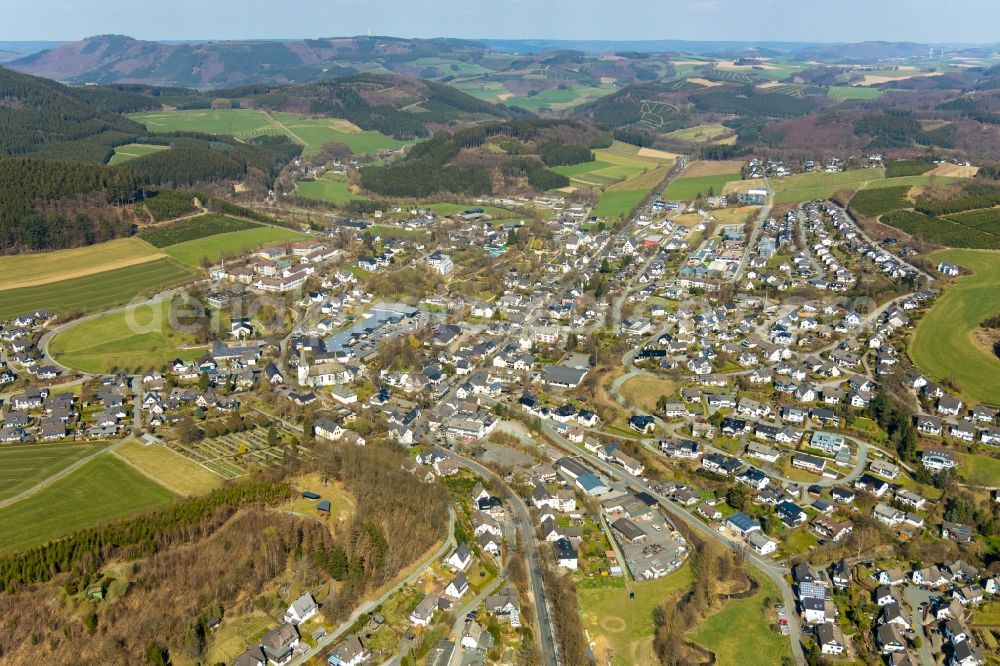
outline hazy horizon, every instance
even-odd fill
[[[834,43],[868,41],[981,44],[1000,42],[993,26],[1000,17],[1000,6],[987,0],[846,0],[835,4],[811,0],[761,0],[749,7],[741,0],[658,0],[619,0],[611,10],[601,0],[431,0],[422,3],[382,0],[375,4],[361,0],[325,0],[321,3],[300,3],[279,12],[261,0],[174,1],[167,12],[162,2],[107,0],[47,0],[28,5],[12,0],[0,0],[0,7],[7,19],[0,29],[0,41],[73,41],[99,34],[123,34],[139,39],[161,41],[204,41],[258,39],[298,39],[369,34],[402,37],[516,40],[610,41],[654,41],[658,40]]]

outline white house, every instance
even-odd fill
[[[310,619],[317,613],[319,608],[316,602],[309,592],[304,593],[289,606],[283,617],[285,622],[296,625],[300,624]]]

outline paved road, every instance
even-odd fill
[[[466,650],[461,644],[462,636],[465,627],[466,617],[469,613],[483,603],[487,596],[491,595],[506,580],[502,575],[499,576],[488,585],[477,595],[466,603],[457,611],[455,624],[453,625],[452,634],[454,637],[455,647],[449,661],[449,666],[460,666],[463,660],[463,656]]]
[[[448,536],[440,548],[427,558],[407,576],[377,597],[364,602],[342,623],[336,629],[319,640],[316,646],[305,653],[294,658],[289,662],[289,666],[299,666],[320,653],[351,629],[359,617],[373,610],[384,603],[394,594],[403,587],[410,584],[424,573],[424,570],[434,562],[446,556],[456,545],[454,537],[454,531],[456,516],[453,508],[449,505],[449,517]]]
[[[922,666],[936,666],[936,662],[933,657],[931,647],[931,641],[924,631],[922,620],[923,613],[919,608],[920,603],[928,603],[932,594],[928,591],[911,584],[905,584],[903,592],[903,599],[911,609],[911,626],[921,638],[922,645],[917,652]]]
[[[526,567],[535,607],[543,663],[547,666],[555,666],[558,662],[550,615],[545,595],[536,541],[530,514],[525,503],[516,492],[493,471],[479,463],[466,457],[445,451],[456,461],[484,478],[490,479],[502,489],[514,510],[517,522],[525,545]]]
[[[734,549],[742,545],[741,541],[731,539],[707,525],[687,511],[680,508],[665,496],[657,492],[641,480],[628,474],[620,468],[606,463],[595,456],[569,443],[547,422],[543,422],[543,432],[556,446],[564,452],[585,460],[592,467],[602,472],[608,477],[625,483],[635,489],[648,493],[657,500],[662,508],[676,520],[683,522],[691,529]],[[792,588],[784,577],[790,570],[772,560],[763,558],[752,552],[747,552],[746,556],[752,563],[775,583],[781,592],[784,606],[789,612],[789,636],[792,646],[793,657],[797,663],[805,663],[805,657],[801,643],[801,634],[797,615],[794,611],[796,604]]]

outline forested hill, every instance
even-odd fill
[[[95,92],[84,93],[45,79],[20,74],[0,67],[0,155],[37,154],[90,162],[101,161],[115,143],[144,132],[142,126],[114,112],[103,109],[95,102],[98,96]]]
[[[164,91],[140,88],[75,88],[0,68],[0,254],[83,245],[130,234],[133,228],[120,207],[141,199],[149,188],[159,186],[182,187],[221,181],[242,181],[266,188],[282,166],[299,155],[302,149],[284,137],[263,136],[245,143],[226,137],[186,134],[148,135],[144,127],[115,112],[159,108],[161,94],[189,94],[185,91]],[[136,142],[162,145],[170,148],[114,167],[106,165],[116,146]]]
[[[269,84],[258,84],[202,93],[189,91],[184,98],[174,97],[174,101],[180,109],[210,108],[221,100],[229,100],[234,107],[247,107],[344,118],[365,130],[375,130],[401,138],[427,137],[433,128],[449,124],[532,116],[529,112],[483,101],[444,84],[391,74],[361,74],[350,76],[325,79],[311,84],[282,86]]]
[[[387,197],[425,197],[438,193],[481,195],[492,193],[497,187],[506,192],[537,192],[568,186],[568,178],[548,168],[594,161],[592,149],[609,147],[612,142],[612,134],[572,121],[534,118],[514,121],[485,123],[465,128],[454,133],[440,132],[430,139],[414,146],[403,159],[390,164],[365,167],[361,171],[361,185],[370,192]]]

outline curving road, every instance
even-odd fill
[[[449,503],[449,519],[448,536],[440,547],[431,555],[424,560],[409,574],[404,578],[375,598],[366,601],[359,605],[346,620],[339,625],[336,629],[319,640],[315,647],[302,654],[295,657],[289,662],[289,666],[300,666],[321,653],[324,649],[332,644],[349,631],[360,616],[373,610],[384,603],[401,588],[410,584],[423,574],[425,569],[434,562],[445,557],[448,552],[456,547],[454,532],[456,517],[453,507]]]

